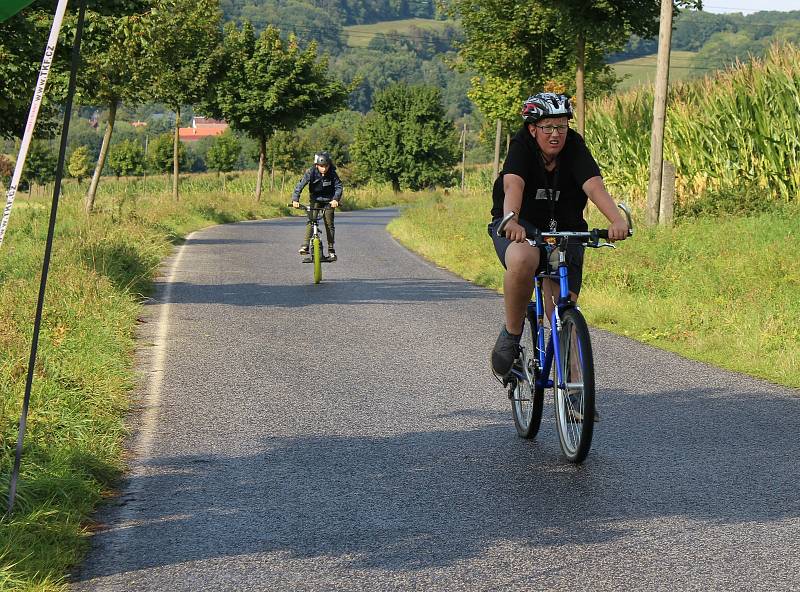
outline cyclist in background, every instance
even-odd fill
[[[324,212],[324,221],[328,246],[328,260],[333,262],[337,259],[334,245],[335,239],[334,210],[340,203],[343,190],[343,185],[337,173],[329,153],[324,151],[314,154],[314,166],[307,170],[295,187],[292,198],[292,207],[299,207],[300,194],[305,186],[309,185],[310,206],[314,208],[321,208],[329,204],[330,208]],[[312,230],[310,220],[306,232],[305,240],[299,250],[300,254],[307,255]]]
[[[539,247],[533,247],[524,240],[537,232],[574,231],[588,231],[588,224],[582,216],[587,200],[591,200],[610,222],[608,233],[610,241],[625,239],[628,231],[627,222],[604,185],[600,170],[581,136],[567,125],[573,114],[568,96],[552,93],[540,93],[527,98],[522,109],[523,126],[513,138],[502,170],[493,187],[492,221],[488,229],[498,256],[506,271],[504,277],[505,322],[491,354],[491,368],[499,377],[508,375],[517,356],[526,308],[532,296],[535,273],[546,264]],[[568,276],[572,300],[576,301],[581,287],[584,247],[579,244],[569,244],[567,251]],[[558,297],[559,289],[555,281],[544,281],[543,288],[547,319],[551,318],[554,299]],[[496,226],[506,214],[513,211],[515,215],[506,227],[504,236],[497,237]]]

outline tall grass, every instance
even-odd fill
[[[786,202],[797,201],[800,194],[800,74],[800,48],[789,44],[773,45],[764,58],[740,64],[716,76],[673,85],[669,95],[665,140],[664,157],[675,164],[678,175],[676,193],[679,207],[691,211],[693,205],[721,199],[743,199],[750,206],[776,199]],[[649,86],[597,101],[587,109],[587,141],[600,164],[609,186],[642,202],[646,190],[649,162],[650,128],[652,117],[653,91]]]
[[[182,180],[180,201],[174,201],[166,177],[115,181],[107,178],[100,186],[94,215],[83,213],[83,188],[68,182],[60,206],[34,380],[20,480],[14,515],[0,518],[0,590],[65,590],[64,575],[79,560],[87,544],[87,518],[100,499],[110,494],[122,469],[122,441],[125,434],[124,415],[134,380],[133,368],[134,332],[143,296],[148,294],[161,259],[190,231],[216,223],[287,215],[288,194],[268,191],[259,204],[253,200],[254,174],[240,174],[226,183],[226,192],[222,194],[222,180],[214,175],[191,175]],[[33,320],[49,214],[49,197],[35,191],[33,197],[18,195],[0,256],[0,504],[6,501],[31,342]],[[346,192],[344,206],[351,208],[415,200],[415,195],[394,195],[384,187],[371,186]]]

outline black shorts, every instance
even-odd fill
[[[585,248],[582,244],[570,242],[567,247],[566,257],[568,269],[568,278],[570,291],[579,295],[582,283],[582,271]],[[504,236],[497,236],[496,229],[500,222],[501,218],[494,218],[487,229],[492,239],[498,258],[505,269],[505,254],[508,246],[513,242]],[[546,268],[547,257],[544,247],[540,247],[540,261],[537,273],[545,272]],[[522,219],[518,221],[525,229],[529,237],[537,233],[537,228],[529,222]]]

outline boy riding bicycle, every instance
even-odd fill
[[[314,154],[314,166],[308,169],[295,187],[292,198],[292,207],[299,207],[300,194],[305,186],[309,185],[310,204],[311,208],[322,208],[329,204],[331,206],[324,213],[324,221],[328,246],[328,260],[333,261],[337,260],[334,244],[335,235],[334,216],[334,210],[340,203],[343,190],[343,185],[337,173],[329,153],[324,151]],[[305,239],[299,250],[300,254],[307,255],[309,240],[311,236],[311,221],[308,222]]]

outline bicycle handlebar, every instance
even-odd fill
[[[551,238],[577,238],[586,239],[587,246],[597,246],[599,239],[608,239],[608,230],[595,228],[589,231],[541,232],[536,235],[544,239]],[[628,229],[628,237],[633,236],[633,226],[632,219],[629,208],[623,203],[617,203],[618,207],[622,210],[627,219]],[[514,212],[510,212],[504,216],[496,231],[497,236],[503,236],[504,231],[515,214]],[[528,239],[531,244],[535,245],[537,241]]]
[[[330,205],[326,205],[320,208],[314,208],[305,204],[299,204],[298,209],[302,209],[307,212],[318,211],[323,211],[327,209],[332,209]],[[294,208],[293,204],[289,203],[286,207]]]

